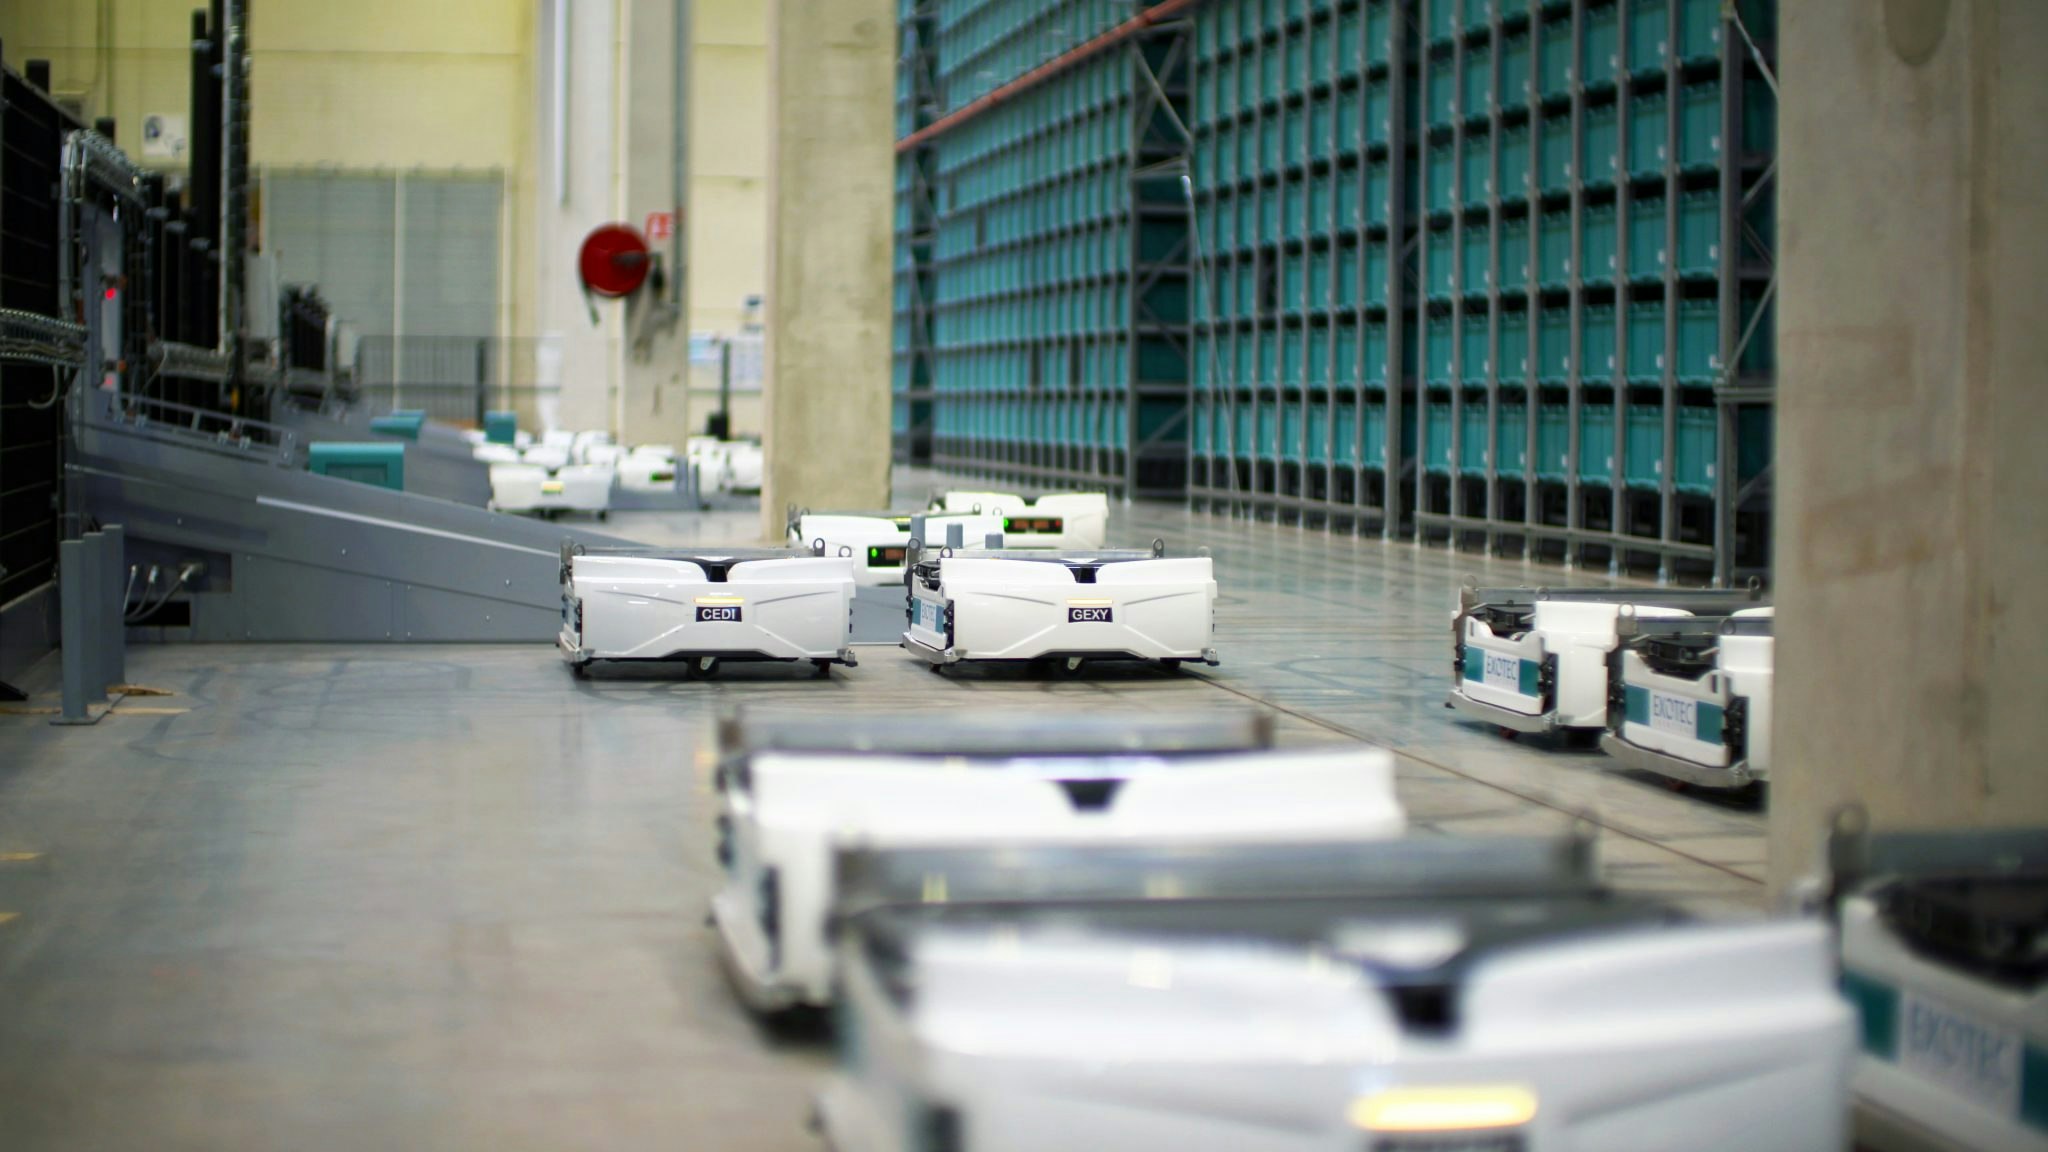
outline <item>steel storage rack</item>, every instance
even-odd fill
[[[919,420],[929,412],[931,462],[949,470],[1035,486],[1087,486],[1118,495],[1183,495],[1186,485],[1189,302],[1187,204],[1182,185],[1188,22],[1131,17],[1131,6],[1107,0],[939,0],[910,9],[899,86],[906,111],[899,157],[908,210],[899,210],[897,363],[899,458],[922,461]]]
[[[1653,566],[1660,577],[1729,582],[1768,569],[1769,331],[1773,85],[1769,70],[1775,14],[1771,0],[1744,0],[1728,22],[1718,0],[1416,0],[1420,151],[1436,160],[1419,166],[1425,228],[1416,279],[1429,290],[1417,307],[1432,344],[1421,388],[1443,450],[1426,456],[1414,480],[1415,527],[1420,537],[1619,570]]]
[[[1190,281],[1187,492],[1195,508],[1317,524],[1726,586],[1769,571],[1775,0],[1268,0],[1195,0],[1140,8],[1192,26],[1186,126]],[[1057,392],[1037,355],[1011,361],[979,353],[937,358],[943,388],[974,393],[964,409],[938,412],[948,465],[969,470],[990,455],[1021,464],[1066,460],[1087,441],[1088,412],[1043,411],[1029,385]],[[1027,91],[1003,105],[1040,152],[1019,173],[1052,182],[1086,131],[1049,108],[1026,114]],[[949,158],[975,123],[905,139]],[[985,274],[1045,290],[1044,265]],[[1058,322],[1034,312],[1016,320],[1043,344]],[[941,87],[962,73],[941,35]],[[1053,283],[1086,286],[1085,273],[1054,264]],[[936,291],[954,295],[954,263],[940,260]],[[973,94],[1012,73],[982,63]],[[1055,4],[1031,28],[1089,31],[1060,23]]]
[[[1197,267],[1194,439],[1189,491],[1197,508],[1397,530],[1406,517],[1407,485],[1400,479],[1413,464],[1418,420],[1412,393],[1418,336],[1408,302],[1418,286],[1412,278],[1414,166],[1451,160],[1435,154],[1419,161],[1408,125],[1414,100],[1406,8],[1397,0],[1309,3],[1268,0],[1209,0],[1197,9],[1191,180]]]

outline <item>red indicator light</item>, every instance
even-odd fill
[[[117,289],[110,287],[105,290],[105,299],[109,301],[115,300],[117,296]]]

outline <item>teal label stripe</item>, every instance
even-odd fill
[[[1845,968],[1839,982],[1843,993],[1859,1014],[1861,1047],[1868,1055],[1895,1064],[1898,1058],[1898,1022],[1900,995],[1897,988]],[[2024,1043],[2022,1054],[2019,1118],[2027,1127],[2048,1132],[2048,1051],[2032,1043]]]
[[[1473,682],[1483,682],[1484,676],[1484,651],[1474,647],[1467,647],[1465,651],[1463,676],[1466,681]]]
[[[1540,685],[1540,667],[1537,662],[1525,659],[1520,662],[1519,671],[1519,691],[1523,696],[1532,697],[1539,695]]]
[[[1724,710],[1721,706],[1702,701],[1697,705],[1696,718],[1696,730],[1697,738],[1705,743],[1719,744],[1724,742]]]
[[[1649,691],[1645,688],[1628,684],[1625,688],[1625,718],[1627,722],[1645,726],[1649,725]]]
[[[1897,1059],[1897,1025],[1899,994],[1895,989],[1845,968],[1841,977],[1841,987],[1845,996],[1857,1010],[1861,1023],[1861,1046],[1867,1053],[1889,1062]]]

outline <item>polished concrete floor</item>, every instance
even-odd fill
[[[1135,669],[1077,681],[971,670],[940,679],[894,648],[869,648],[859,669],[823,683],[781,668],[736,669],[718,682],[672,682],[628,671],[572,681],[549,647],[136,646],[129,678],[171,694],[127,699],[98,727],[62,729],[33,714],[0,715],[0,1149],[638,1148],[815,1150],[804,1124],[808,1095],[831,1055],[818,1036],[768,1034],[737,1009],[720,978],[702,916],[715,880],[705,746],[710,720],[735,703],[768,702],[819,709],[1031,707],[1060,712],[1253,703],[1279,709],[1286,742],[1365,740],[1399,752],[1401,797],[1420,826],[1459,833],[1554,829],[1581,815],[1601,826],[1604,859],[1617,884],[1666,893],[1709,915],[1751,915],[1762,908],[1763,825],[1757,808],[1673,792],[1589,752],[1505,739],[1446,712],[1449,610],[1459,581],[1566,583],[1557,570],[1141,505],[1116,511],[1113,544],[1164,537],[1175,551],[1206,546],[1218,560],[1220,668],[1176,676]],[[751,535],[752,513],[616,516],[612,530],[656,542]],[[56,667],[47,661],[29,687],[50,692]]]

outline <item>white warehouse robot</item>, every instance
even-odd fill
[[[961,553],[913,549],[909,573],[908,625],[903,646],[938,669],[961,662],[1062,662],[1070,673],[1095,660],[1143,660],[1171,669],[1189,661],[1217,664],[1212,632],[1216,586],[1209,556],[1166,558],[1162,541],[1148,550],[1038,551],[1008,549]]]
[[[855,560],[856,579],[863,585],[884,586],[903,584],[906,561],[914,534],[922,530],[936,540],[958,539],[961,547],[982,548],[989,539],[1002,533],[1002,518],[978,512],[901,513],[884,511],[838,511],[816,512],[791,507],[786,515],[788,542],[793,546],[811,545],[836,554],[842,547],[850,550]]]
[[[1973,1152],[2043,1152],[2048,1149],[2048,923],[2048,829],[1974,829],[1939,832],[1869,833],[1854,810],[1840,817],[1830,844],[1832,895],[1839,918],[1843,990],[1861,1013],[1861,1051],[1855,1067],[1859,1145],[1883,1152],[1911,1149],[1967,1149]]]
[[[1554,1152],[1653,1148],[1660,1152],[1812,1152],[1842,1148],[1852,1019],[1835,988],[1826,926],[1818,920],[1707,924],[1598,886],[1583,841],[1410,836],[1329,849],[1014,849],[1005,852],[851,851],[840,859],[841,1068],[819,1097],[820,1124],[837,1152],[895,1152],[899,1147],[1011,1152],[1066,1148],[1200,1152]]]
[[[927,714],[733,721],[724,726],[717,781],[720,794],[719,857],[728,872],[712,906],[727,968],[744,1001],[761,1011],[829,1003],[834,983],[825,925],[834,901],[833,853],[837,847],[944,845],[959,848],[984,843],[1233,845],[1341,840],[1399,834],[1405,821],[1393,792],[1391,756],[1356,744],[1273,751],[1267,718],[1226,712],[1188,715],[1084,715],[1051,721],[1027,715],[948,721]]]
[[[1463,714],[1515,733],[1577,732],[1596,733],[1606,728],[1609,708],[1608,661],[1620,641],[1616,622],[1626,606],[1638,621],[1688,617],[1719,618],[1762,604],[1758,589],[1733,591],[1609,588],[1535,588],[1481,589],[1466,583],[1453,619],[1454,684],[1446,704]]]
[[[850,635],[854,582],[851,556],[826,556],[809,549],[591,549],[571,541],[563,546],[561,568],[563,619],[557,647],[579,676],[594,662],[686,662],[690,672],[713,674],[721,662],[808,661],[824,676],[834,664],[856,665]]]
[[[993,530],[1003,533],[1009,547],[1038,547],[1068,549],[1099,549],[1105,547],[1109,501],[1104,493],[1051,493],[1032,498],[1004,492],[954,490],[934,495],[932,510],[955,513],[972,512],[993,515],[1001,521]]]
[[[1621,644],[1610,660],[1610,728],[1601,738],[1601,748],[1621,763],[1686,784],[1721,790],[1743,789],[1768,779],[1771,757],[1771,710],[1773,675],[1773,609],[1741,610],[1725,618],[1641,619],[1625,608],[1617,623]]]
[[[1843,1148],[1853,1018],[1835,989],[1827,929],[1820,920],[1694,924],[1668,907],[1601,888],[1584,841],[1416,836],[1378,841],[1177,851],[1133,847],[851,851],[840,857],[841,1068],[820,1097],[819,1117],[836,1152],[932,1148],[1001,1152],[1070,1148],[1196,1152],[1546,1152],[1647,1149],[1663,1152],[1818,1152]]]

